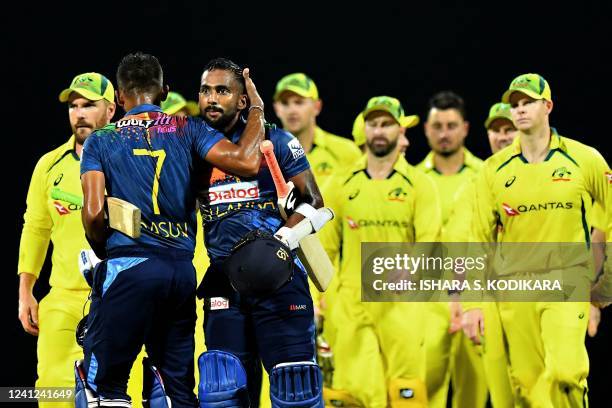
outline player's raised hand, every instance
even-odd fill
[[[469,337],[472,342],[477,345],[483,344],[481,339],[484,334],[484,316],[482,310],[478,308],[475,309],[472,309],[465,312],[463,314],[461,323],[463,328],[464,334]]]
[[[258,106],[263,111],[264,107],[264,103],[257,90],[254,83],[250,77],[250,71],[248,67],[243,70],[243,76],[245,80],[246,91],[248,98],[250,102],[250,107]]]
[[[597,333],[599,324],[601,320],[601,312],[599,308],[591,303],[590,308],[589,319],[587,329],[588,335],[593,338]]]

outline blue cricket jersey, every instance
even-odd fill
[[[258,176],[251,178],[245,178],[232,175],[212,166],[207,166],[200,177],[201,188],[198,199],[204,223],[205,243],[211,262],[216,262],[230,255],[232,247],[248,232],[255,229],[267,230],[272,233],[276,232],[284,222],[277,207],[277,195],[273,181],[265,160],[262,159]],[[287,180],[310,168],[304,150],[298,140],[286,131],[272,126],[268,128],[267,137],[273,144],[276,157],[285,179]],[[227,137],[234,143],[238,141],[246,125],[242,119]]]
[[[92,133],[84,144],[81,165],[81,174],[90,171],[102,171],[105,175],[107,195],[125,200],[139,207],[141,211],[141,237],[134,239],[114,230],[107,241],[107,251],[117,247],[134,245],[173,248],[193,251],[195,247],[196,215],[195,185],[192,174],[195,162],[205,158],[211,148],[225,136],[199,119],[175,117],[164,114],[158,106],[143,104],[127,112],[126,116],[118,121]]]

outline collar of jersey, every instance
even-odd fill
[[[407,178],[409,178],[410,165],[402,154],[400,154],[397,159],[393,167],[393,170],[398,173]],[[367,169],[367,154],[365,154],[359,158],[359,159],[356,163],[355,167],[355,171],[363,171]]]
[[[128,112],[127,112],[125,116],[134,115],[139,114],[145,112],[162,112],[161,108],[159,106],[151,104],[142,104],[135,107]]]
[[[464,162],[462,168],[467,167],[474,169],[478,168],[475,157],[467,148],[463,147],[464,157]],[[423,164],[426,172],[432,171],[436,171],[434,164],[434,152],[431,150],[423,161]]]
[[[561,137],[555,128],[551,128],[551,133],[552,131],[551,138],[549,148],[549,152],[556,150],[561,150],[567,154],[567,148]],[[522,155],[522,152],[520,142],[520,135],[513,140],[512,147],[513,155]]]
[[[317,126],[315,130],[315,133],[313,141],[313,145],[318,146],[324,148],[326,147],[326,139],[325,141],[326,132],[319,127]]]

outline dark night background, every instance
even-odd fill
[[[266,118],[279,123],[273,114],[271,99],[277,79],[296,70],[307,73],[316,83],[325,106],[318,122],[323,129],[349,137],[353,119],[371,96],[386,94],[400,98],[407,113],[417,113],[424,119],[428,97],[439,90],[452,89],[465,98],[472,127],[466,146],[483,159],[490,153],[483,125],[489,106],[498,101],[511,80],[520,73],[538,72],[550,82],[555,106],[550,120],[560,133],[594,146],[610,161],[608,118],[610,87],[609,61],[612,18],[610,2],[573,2],[569,5],[520,2],[486,2],[486,6],[431,2],[380,2],[336,4],[328,2],[281,2],[177,1],[147,4],[98,2],[36,4],[22,1],[2,13],[3,117],[4,158],[2,167],[5,198],[8,241],[5,245],[5,266],[2,275],[2,341],[4,345],[0,386],[33,385],[35,374],[35,339],[24,333],[17,319],[17,257],[27,190],[33,167],[41,155],[61,144],[70,136],[67,108],[58,101],[58,95],[79,72],[100,71],[115,83],[115,70],[123,54],[139,50],[157,55],[164,68],[166,83],[189,99],[196,99],[202,67],[210,59],[221,55],[251,68],[251,74],[266,104]],[[605,309],[597,338],[587,340],[591,359],[590,392],[591,406],[607,406],[612,335],[612,312]],[[421,125],[409,131],[408,160],[415,165],[428,151]],[[39,284],[36,292],[41,296],[47,288]]]

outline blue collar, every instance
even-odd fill
[[[158,112],[162,113],[162,109],[159,106],[151,104],[142,104],[135,107],[128,112],[127,111],[126,116],[133,115],[145,112]]]

